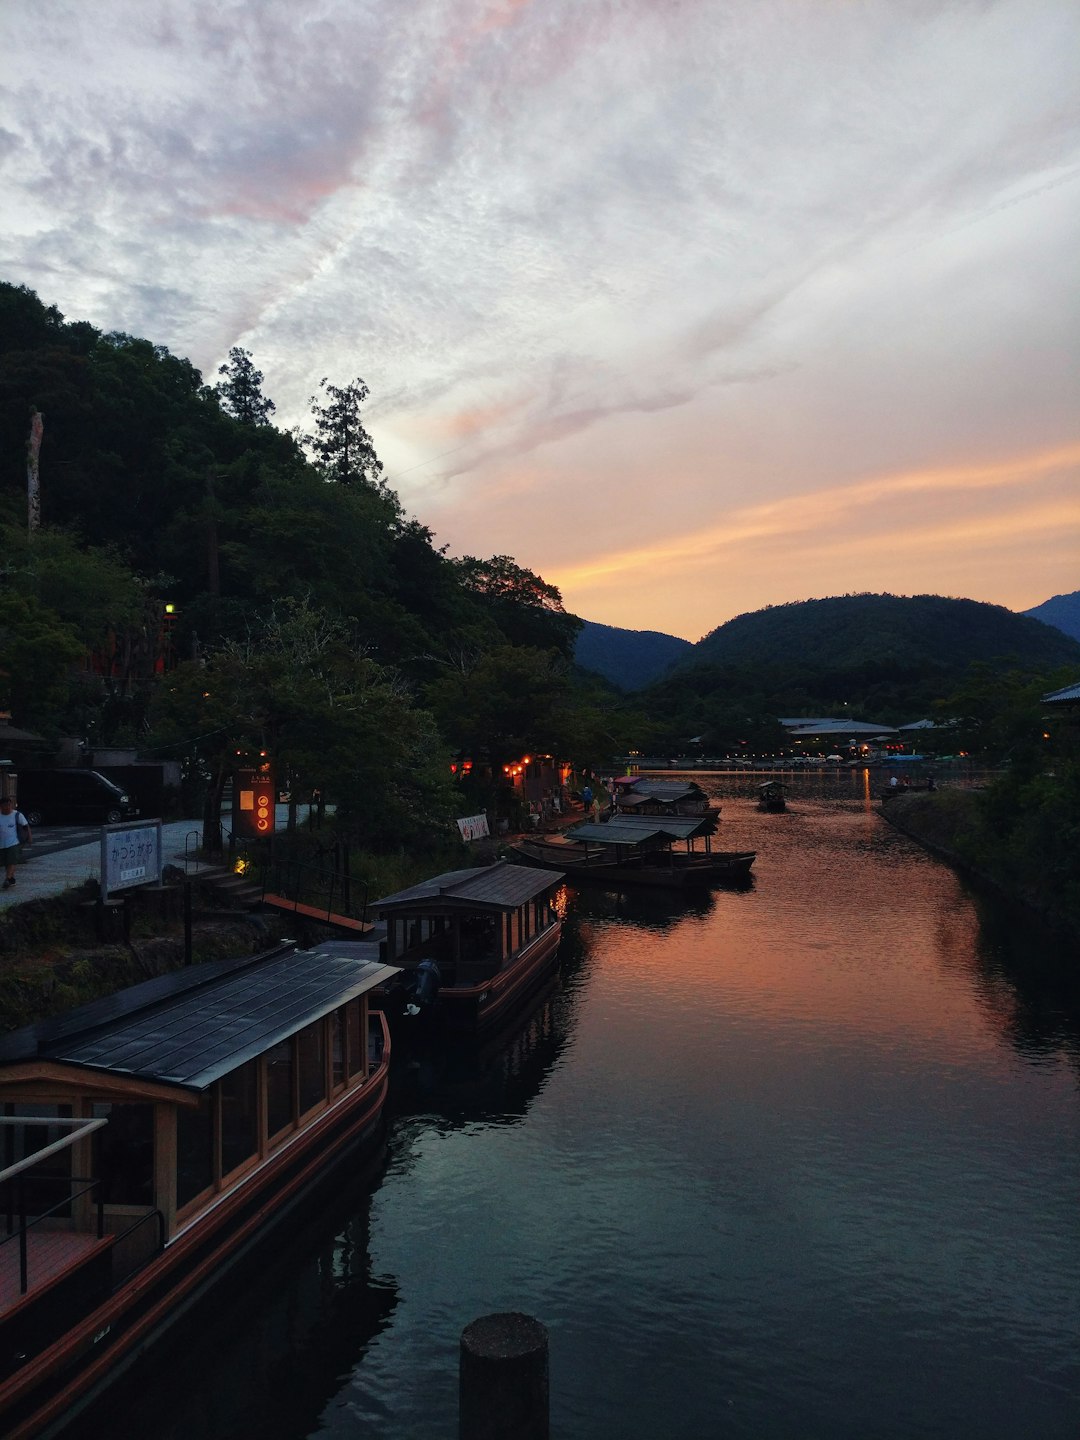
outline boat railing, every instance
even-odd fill
[[[130,1276],[165,1248],[165,1220],[162,1212],[155,1208],[137,1217],[124,1229],[114,1233],[111,1281],[114,1292]]]
[[[96,1192],[94,1234],[98,1240],[104,1237],[104,1209],[100,1180],[92,1177],[66,1177],[48,1173],[24,1171],[7,1181],[6,1222],[7,1232],[0,1242],[0,1255],[4,1245],[18,1241],[19,1294],[28,1294],[30,1278],[29,1254],[31,1233],[48,1221],[59,1218],[72,1220],[77,1201]],[[31,1216],[27,1215],[27,1188],[30,1183],[55,1187],[60,1184],[67,1186],[63,1197],[53,1205]]]
[[[368,883],[357,879],[346,869],[329,868],[294,859],[274,856],[262,859],[258,866],[263,895],[270,893],[292,902],[294,909],[308,911],[315,909],[329,919],[335,916],[366,922],[369,897]]]

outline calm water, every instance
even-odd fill
[[[957,878],[879,819],[855,776],[799,776],[787,815],[760,815],[735,776],[718,781],[723,847],[758,849],[753,888],[695,902],[568,892],[562,979],[507,1048],[469,1060],[435,1055],[398,1072],[386,1164],[291,1239],[241,1295],[226,1297],[199,1338],[185,1336],[174,1376],[113,1392],[109,1433],[120,1440],[161,1436],[454,1440],[459,1335],[467,1322],[490,1311],[519,1308],[540,1318],[551,1332],[552,1434],[566,1440],[893,1437],[1077,1437],[1080,1425],[1080,994],[1063,979],[1068,955],[974,899]]]

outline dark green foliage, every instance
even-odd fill
[[[262,394],[263,373],[255,367],[251,353],[239,347],[232,347],[229,352],[228,361],[219,367],[218,374],[222,377],[214,388],[223,409],[235,419],[244,424],[257,426],[269,424],[276,407],[273,402]]]
[[[756,663],[765,655],[773,664],[798,664],[809,657],[817,671],[870,674],[895,668],[904,673],[936,666],[944,673],[957,673],[972,661],[1021,656],[1028,662],[1052,665],[1080,659],[1080,647],[1052,628],[998,606],[931,595],[904,597],[882,594],[861,594],[790,603],[735,617],[697,643],[686,663]]]
[[[323,400],[317,395],[310,397],[316,432],[308,442],[317,462],[326,478],[342,485],[362,485],[385,487],[381,463],[377,457],[372,440],[362,421],[361,408],[369,393],[368,387],[359,377],[343,387],[330,384],[324,376],[320,383]]]
[[[996,606],[932,596],[854,595],[782,605],[737,617],[697,644],[685,659],[644,693],[641,700],[654,720],[666,717],[671,741],[708,731],[708,749],[730,749],[740,726],[757,725],[760,747],[766,739],[759,725],[767,717],[838,716],[899,725],[923,718],[963,719],[964,702],[949,698],[964,688],[969,667],[978,662],[987,666],[987,683],[998,692],[1015,685],[1032,691],[1052,688],[1049,680],[1071,661],[1080,666],[1080,646],[1048,626]],[[974,748],[977,742],[969,727],[958,726],[952,748]],[[988,729],[977,745],[999,743]]]

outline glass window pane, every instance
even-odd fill
[[[349,1076],[353,1077],[361,1072],[363,1059],[362,1053],[360,1019],[360,1000],[350,1001],[346,1008],[348,1068]]]
[[[107,1118],[108,1124],[94,1134],[94,1173],[102,1181],[102,1195],[106,1204],[153,1205],[154,1118],[152,1104],[119,1104],[95,1103],[92,1108],[94,1118]]]
[[[331,1017],[331,1042],[332,1084],[335,1089],[339,1088],[345,1081],[345,1041],[344,1014],[343,1010],[336,1010]]]
[[[272,1047],[266,1054],[267,1078],[268,1133],[271,1137],[294,1121],[293,1092],[293,1069],[292,1040],[285,1040]]]
[[[181,1208],[210,1186],[213,1180],[213,1107],[211,1094],[205,1094],[200,1097],[198,1107],[194,1109],[183,1107],[177,1109],[177,1207]]]
[[[299,1108],[301,1114],[325,1098],[326,1090],[324,1026],[319,1020],[298,1033],[297,1039],[299,1082]]]
[[[253,1059],[220,1080],[221,1099],[222,1151],[222,1175],[227,1174],[257,1153],[259,1141],[257,1103],[257,1065]]]

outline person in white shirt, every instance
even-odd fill
[[[32,844],[32,833],[24,815],[15,808],[13,799],[8,795],[0,799],[0,857],[6,869],[4,888],[12,887],[16,882],[15,868],[19,855],[21,843]]]

